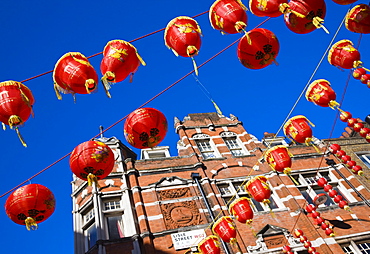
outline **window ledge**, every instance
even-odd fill
[[[221,160],[224,160],[228,158],[224,157],[217,157],[215,158],[206,158],[208,159],[203,158],[204,161]]]

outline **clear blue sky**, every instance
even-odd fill
[[[56,62],[62,55],[70,51],[77,51],[89,56],[102,51],[107,42],[113,39],[131,40],[165,27],[172,18],[182,15],[193,16],[207,11],[214,1],[204,0],[117,1],[113,0],[49,1],[1,0],[0,5],[0,81],[12,80],[21,81],[53,69]],[[64,95],[62,101],[58,101],[54,93],[51,74],[23,83],[31,89],[36,100],[34,107],[35,118],[31,118],[21,130],[29,148],[23,148],[14,131],[1,132],[2,148],[0,155],[2,178],[0,193],[4,193],[67,154],[76,146],[98,134],[100,124],[107,128],[192,70],[191,60],[176,56],[164,46],[163,31],[133,43],[148,66],[140,66],[132,84],[126,80],[111,89],[112,99],[107,98],[101,85],[97,93],[89,95],[78,95],[75,105],[70,95]],[[328,46],[349,7],[336,4],[330,0],[326,0],[327,6],[326,26],[331,34],[320,30],[304,35],[295,34],[286,28],[282,16],[271,19],[262,26],[274,32],[280,41],[280,51],[277,58],[278,66],[273,65],[261,70],[250,70],[241,65],[237,58],[235,45],[207,64],[199,70],[199,80],[209,91],[225,115],[234,114],[243,122],[247,131],[261,139],[263,132],[276,132],[281,125],[311,76]],[[72,176],[66,159],[30,181],[50,187],[58,201],[56,211],[48,220],[40,224],[37,231],[29,232],[23,227],[12,222],[6,215],[4,209],[0,213],[0,242],[3,253],[73,253],[72,206],[70,197]],[[181,119],[189,113],[214,112],[213,105],[200,89],[194,78],[190,76],[147,105],[158,109],[166,115],[170,127],[166,138],[161,144],[171,146],[171,155],[177,155],[176,147],[177,137],[172,127],[175,115]],[[242,36],[238,35],[222,35],[210,26],[207,13],[196,18],[203,32],[202,46],[196,60],[199,65]],[[315,124],[314,135],[319,138],[328,138],[331,131],[336,114],[333,110],[316,106],[302,97],[292,115],[303,114]],[[370,89],[351,77],[346,92],[342,108],[363,119],[370,113],[368,100]],[[342,96],[350,70],[342,71],[330,65],[325,57],[313,79],[328,79],[337,93],[338,102]],[[370,67],[369,35],[363,35],[359,50],[366,67]],[[335,41],[348,38],[356,44],[360,36],[341,27]],[[123,140],[123,121],[105,133],[107,137],[114,136]],[[265,20],[249,13],[248,31]],[[333,137],[338,137],[346,125],[338,120]],[[100,55],[90,60],[101,78],[99,67],[101,59]],[[1,206],[5,203],[7,196],[0,199]]]

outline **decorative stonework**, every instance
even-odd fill
[[[189,188],[175,188],[177,189],[173,189],[157,191],[160,200],[162,200],[173,199],[190,197],[191,196]]]
[[[276,235],[278,236],[274,236],[266,237],[264,238],[264,242],[265,242],[268,249],[277,248],[277,247],[281,247],[283,246],[286,239],[284,235]]]
[[[167,229],[174,229],[183,227],[199,225],[201,221],[199,211],[195,201],[185,201],[183,202],[172,203],[166,204],[161,204],[161,208],[163,216]]]
[[[224,132],[223,132],[219,135],[222,137],[236,137],[237,135],[233,132],[226,131]]]
[[[201,133],[199,134],[192,135],[194,136],[191,138],[196,139],[209,139],[210,137],[210,136],[206,134]]]

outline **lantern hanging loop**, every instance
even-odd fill
[[[298,12],[291,9],[288,3],[283,3],[279,5],[279,11],[284,14],[291,13],[297,16],[297,17],[304,18],[305,18],[305,15],[302,14]]]

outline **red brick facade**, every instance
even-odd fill
[[[273,193],[272,211],[256,205],[253,222],[251,226],[235,221],[237,230],[237,244],[225,244],[230,251],[224,253],[236,253],[240,250],[244,253],[282,253],[282,245],[290,245],[298,254],[307,249],[289,234],[296,228],[301,229],[319,253],[344,253],[342,247],[352,241],[364,240],[370,243],[370,209],[337,172],[341,172],[365,199],[370,199],[370,193],[364,182],[368,181],[353,174],[333,156],[325,151],[325,143],[317,140],[316,145],[322,151],[318,153],[312,146],[298,145],[289,146],[289,152],[293,154],[292,176],[273,172],[267,163],[261,161],[266,144],[247,132],[240,121],[235,116],[226,117],[211,113],[203,114],[191,114],[182,121],[175,119],[175,129],[179,136],[178,149],[178,156],[138,160],[129,149],[116,140],[107,140],[119,158],[114,171],[107,179],[99,181],[101,188],[95,194],[97,201],[93,202],[94,196],[93,189],[80,180],[73,181],[74,191],[72,195],[75,203],[74,211],[76,237],[76,253],[104,253],[108,254],[125,253],[197,253],[195,249],[178,247],[173,240],[174,234],[181,232],[190,232],[204,229],[207,235],[211,235],[212,215],[217,218],[229,215],[228,204],[238,196],[245,196],[244,187],[237,191],[237,186],[243,186],[252,176],[263,175],[267,178]],[[314,191],[320,191],[315,184],[302,184],[319,173],[330,178],[349,203],[351,212],[339,208],[334,204],[318,208],[322,217],[332,225],[336,237],[326,236],[323,230],[314,224],[314,219],[302,212],[307,202],[302,193],[312,196]],[[103,217],[109,214],[96,210],[95,205],[116,198],[124,209],[111,210],[118,213],[129,226],[123,225],[124,238],[113,240],[105,232],[104,220],[100,224],[103,229],[94,246],[83,247],[80,241],[85,241],[88,224],[82,225],[89,206],[95,209],[95,223],[99,220],[96,215],[99,212]],[[334,168],[327,165],[325,159],[335,160]],[[199,174],[199,187],[192,177],[192,174]],[[207,200],[203,199],[201,191],[205,194]],[[368,145],[361,143],[368,150]],[[340,140],[352,139],[348,137]],[[211,209],[207,208],[206,201]]]

